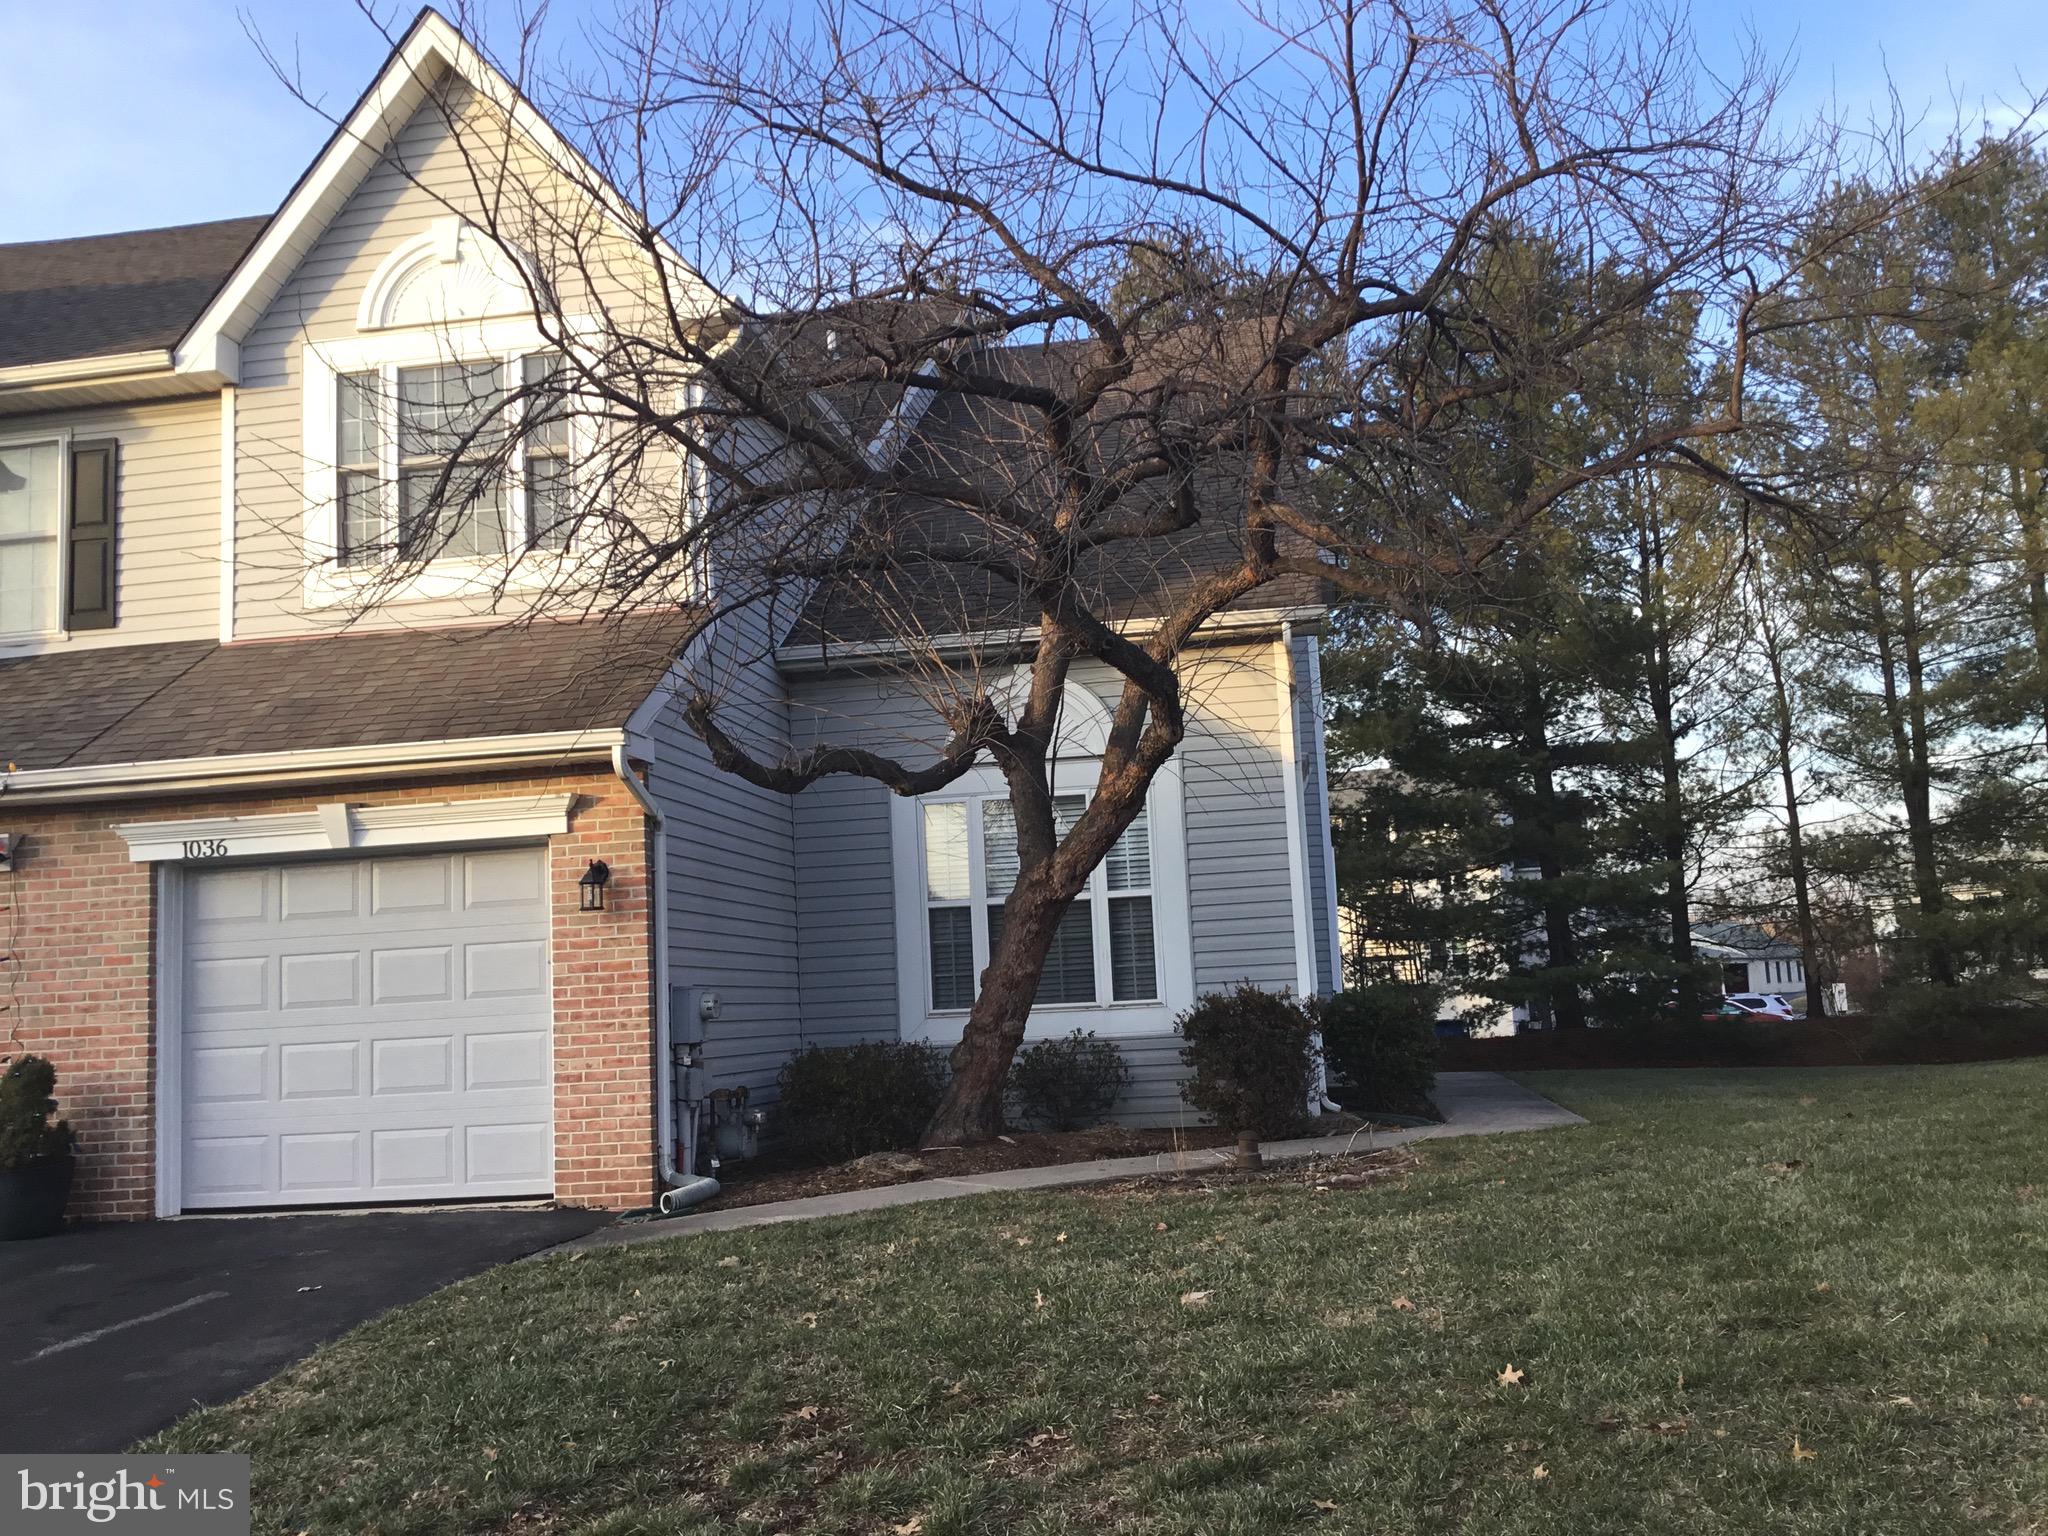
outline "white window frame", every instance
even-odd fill
[[[1146,799],[1150,834],[1154,949],[1161,996],[1153,1001],[1034,1005],[1025,1028],[1027,1039],[1053,1038],[1081,1028],[1107,1037],[1163,1034],[1194,1001],[1191,932],[1188,914],[1184,796],[1180,757],[1176,755],[1156,776]],[[960,1040],[970,1010],[933,1008],[928,941],[923,809],[928,804],[1004,797],[1007,791],[999,770],[982,766],[941,792],[920,798],[891,797],[891,821],[899,1022],[901,1038],[944,1045]],[[1054,778],[1054,793],[1095,792],[1100,762],[1060,760]],[[1105,904],[1095,925],[1097,990],[1105,994],[1113,990]],[[982,847],[980,815],[968,812],[969,863],[978,887]],[[976,980],[988,963],[986,918],[982,914],[974,922]],[[1101,866],[1091,876],[1090,901],[1105,903],[1109,894]]]
[[[56,570],[52,624],[43,630],[0,630],[0,647],[64,638],[70,633],[66,626],[70,541],[67,536],[71,493],[71,446],[73,434],[70,429],[60,428],[19,434],[0,435],[0,448],[19,448],[50,444],[57,448],[57,517],[54,539],[56,547]]]
[[[342,376],[374,371],[380,374],[380,397],[395,401],[399,369],[447,364],[494,362],[506,373],[508,395],[521,388],[513,373],[527,356],[542,352],[579,351],[576,338],[594,329],[595,321],[571,321],[569,346],[545,335],[529,317],[380,333],[308,345],[302,349],[303,403],[305,602],[314,609],[359,600],[372,589],[385,601],[422,601],[511,590],[540,590],[554,587],[581,556],[578,538],[559,548],[528,548],[523,434],[517,434],[505,491],[509,551],[502,556],[441,558],[419,564],[394,583],[388,562],[342,565],[338,460],[340,440],[339,388]],[[395,420],[383,423],[380,475],[389,497],[398,497],[398,434]],[[571,466],[588,456],[591,447],[588,423],[571,428]]]

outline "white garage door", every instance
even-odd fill
[[[548,1194],[552,1188],[551,1030],[545,849],[523,848],[191,871],[185,883],[182,999],[182,1205],[191,1209]]]

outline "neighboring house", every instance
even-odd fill
[[[1754,923],[1724,922],[1697,926],[1691,932],[1702,957],[1722,965],[1723,994],[1754,993],[1782,994],[1794,1001],[1804,996],[1807,986],[1802,952],[1796,943],[1776,936]]]
[[[404,408],[428,408],[448,367],[488,383],[542,355],[521,282],[460,214],[477,192],[449,144],[443,108],[506,105],[536,142],[552,134],[443,20],[424,14],[275,216],[0,250],[0,1045],[51,1056],[83,1151],[77,1210],[119,1219],[210,1209],[543,1196],[603,1207],[642,1205],[691,1161],[693,1115],[709,1089],[746,1086],[761,1104],[793,1050],[881,1036],[957,1041],[1003,886],[1005,818],[994,779],[975,775],[920,803],[847,778],[784,797],[715,771],[680,718],[690,591],[663,591],[605,619],[515,621],[530,568],[575,566],[545,516],[554,475],[575,473],[574,446],[533,436],[503,494],[521,547],[502,553],[478,530],[471,553],[395,582],[354,558],[356,490],[417,472],[359,412],[351,379],[381,377]],[[1124,1119],[1183,1118],[1172,1017],[1201,991],[1245,981],[1307,993],[1334,985],[1335,923],[1323,785],[1315,593],[1233,614],[1204,638],[1187,742],[1061,935],[1030,1034],[1089,1028],[1119,1041],[1135,1070]],[[906,742],[935,725],[871,649],[821,641],[802,617],[736,644],[724,691],[764,751],[833,736]],[[1083,668],[1069,703],[1060,792],[1087,795],[1111,679]],[[676,1071],[672,1042],[706,1019],[701,1070]],[[920,441],[950,429],[940,400]]]

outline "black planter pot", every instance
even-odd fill
[[[74,1172],[74,1155],[67,1153],[59,1157],[40,1160],[21,1168],[0,1170],[0,1241],[48,1237],[61,1229]]]

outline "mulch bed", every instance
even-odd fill
[[[1494,1039],[1454,1039],[1440,1042],[1438,1070],[1523,1071],[1604,1069],[1804,1067],[1950,1064],[2048,1054],[2048,1034],[1991,1038],[1969,1032],[1899,1041],[1874,1038],[1874,1021],[1858,1015],[1777,1024],[1759,1023],[1732,1030],[1705,1024],[1693,1029],[1674,1026],[1643,1029],[1584,1029],[1541,1031]]]
[[[942,1178],[1116,1158],[1163,1155],[1233,1144],[1235,1136],[1214,1126],[1160,1128],[1101,1126],[1074,1132],[1011,1132],[993,1141],[962,1148],[932,1148],[913,1153],[883,1153],[827,1167],[802,1164],[789,1155],[772,1151],[746,1163],[726,1163],[718,1173],[724,1190],[707,1208],[732,1208]],[[1317,1122],[1315,1134],[1341,1134],[1367,1125],[1350,1115],[1330,1115]]]

